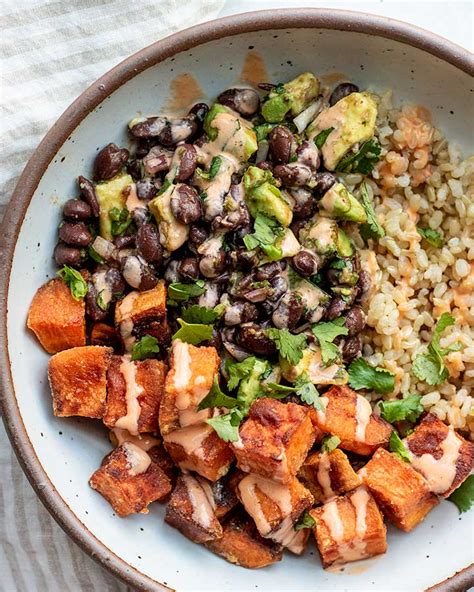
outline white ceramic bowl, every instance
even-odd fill
[[[95,151],[110,141],[126,145],[125,123],[138,113],[153,114],[169,108],[170,88],[177,76],[192,73],[203,91],[203,99],[211,99],[223,89],[238,83],[249,51],[261,58],[271,81],[286,80],[307,69],[336,81],[340,72],[363,88],[394,89],[396,98],[423,104],[431,109],[437,125],[465,148],[472,139],[472,58],[460,48],[430,34],[401,23],[361,14],[309,9],[264,12],[237,16],[201,25],[161,41],[125,61],[86,91],[64,114],[39,147],[24,172],[8,210],[1,237],[5,251],[2,261],[2,304],[1,351],[4,419],[13,444],[26,473],[42,500],[65,530],[90,554],[136,588],[160,590],[167,586],[181,591],[316,590],[390,590],[419,591],[444,580],[471,564],[473,547],[472,512],[459,518],[455,505],[443,501],[410,535],[389,527],[387,554],[361,566],[349,566],[340,574],[322,571],[316,550],[312,546],[304,557],[287,556],[281,563],[259,571],[249,571],[230,564],[188,540],[163,522],[164,507],[154,503],[149,514],[122,519],[116,518],[107,502],[87,485],[88,479],[110,448],[106,431],[100,423],[80,418],[54,419],[46,375],[47,356],[24,326],[28,307],[37,288],[56,273],[51,260],[62,203],[76,193],[75,178],[80,174],[88,175]],[[443,589],[465,589],[473,571],[465,570],[460,578],[444,584]],[[247,64],[258,80],[258,63],[251,59]]]

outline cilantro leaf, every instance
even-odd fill
[[[219,317],[219,312],[214,309],[209,308],[197,305],[192,305],[181,310],[181,317],[185,322],[195,324],[211,324],[215,322]]]
[[[233,390],[239,385],[240,381],[244,378],[250,373],[254,366],[256,359],[253,355],[240,362],[235,363],[231,362],[227,364],[228,380],[227,386],[229,390]]]
[[[387,370],[377,367],[371,366],[364,358],[360,357],[353,361],[348,368],[349,376],[349,385],[356,390],[365,389],[374,391],[381,394],[393,392],[395,384],[395,375]]]
[[[339,437],[335,436],[329,436],[329,435],[324,437],[321,446],[321,452],[326,452],[328,453],[332,451],[338,447],[341,441]]]
[[[381,411],[381,417],[390,423],[406,420],[414,423],[423,411],[423,407],[420,402],[422,396],[414,394],[400,400],[381,401],[379,404]]]
[[[378,141],[374,138],[373,138],[363,143],[360,148],[355,154],[351,154],[341,159],[336,168],[336,171],[345,173],[356,172],[364,174],[369,174],[373,169],[375,165],[380,159],[381,147]]]
[[[165,179],[161,187],[157,193],[157,197],[162,195],[163,194],[171,187],[172,183],[169,179]]]
[[[208,171],[206,172],[199,168],[196,169],[196,173],[202,178],[208,180],[213,180],[216,176],[221,166],[222,162],[222,156],[215,156],[212,160]]]
[[[385,236],[385,231],[378,221],[372,204],[367,191],[367,187],[364,182],[361,187],[361,193],[360,191],[362,205],[367,217],[367,222],[360,226],[360,232],[362,237],[366,240],[370,238],[373,239],[378,239]]]
[[[219,385],[218,376],[215,376],[212,387],[207,395],[200,403],[198,407],[198,411],[209,408],[216,407],[224,407],[230,409],[234,408],[237,404],[237,399],[229,396],[223,393]]]
[[[181,328],[172,336],[172,340],[179,339],[182,341],[193,345],[197,345],[203,341],[206,341],[212,338],[213,330],[213,326],[204,324],[194,324],[188,323],[179,317],[177,320]]]
[[[303,515],[302,516],[299,521],[295,524],[295,529],[296,531],[301,530],[307,528],[312,528],[316,525],[316,521],[314,519],[309,513],[308,511],[304,511]]]
[[[455,343],[447,348],[441,348],[440,343],[441,333],[448,327],[454,325],[455,321],[453,316],[448,313],[443,313],[440,318],[433,332],[432,342],[428,345],[428,350],[426,354],[419,354],[414,360],[412,366],[412,372],[419,380],[423,380],[430,385],[438,385],[444,383],[449,376],[449,372],[444,363],[444,358],[450,351],[458,351],[464,346],[459,342]]]
[[[171,300],[184,302],[189,300],[190,298],[202,295],[205,291],[205,283],[203,280],[199,280],[194,283],[187,284],[183,283],[171,283],[168,287],[168,296]]]
[[[316,146],[320,149],[324,144],[326,140],[329,135],[334,129],[334,127],[330,127],[322,131],[314,138],[314,142]]]
[[[313,325],[312,330],[313,333],[318,340],[321,351],[321,357],[324,364],[328,365],[341,358],[341,353],[338,347],[332,343],[336,337],[343,335],[348,335],[348,329],[344,326],[345,320],[341,316],[333,321],[329,322],[320,323]]]
[[[399,436],[397,432],[393,430],[389,440],[389,450],[398,456],[402,460],[405,462],[410,462],[410,457],[405,446]]]
[[[272,328],[267,330],[267,336],[274,341],[281,357],[291,365],[295,365],[303,358],[303,351],[307,343],[306,336],[303,334],[297,334],[295,335],[291,333],[286,329],[280,329]]]
[[[70,290],[72,297],[76,300],[80,300],[85,297],[88,292],[88,287],[87,283],[83,277],[80,272],[66,265],[64,265],[62,269],[57,272],[58,276],[66,283]]]
[[[266,139],[269,134],[278,124],[274,123],[265,123],[254,127],[253,129],[256,134],[257,143],[260,143],[262,141]]]
[[[282,258],[282,252],[281,248],[275,246],[275,241],[282,235],[284,231],[277,221],[263,214],[258,213],[254,221],[254,233],[244,236],[243,241],[248,251],[260,247],[271,260],[277,260]]]
[[[460,513],[468,511],[474,504],[474,475],[470,475],[448,498],[448,500],[454,503],[458,508]]]
[[[305,404],[312,405],[316,410],[324,411],[324,407],[320,399],[319,393],[314,385],[310,380],[307,374],[303,372],[295,381],[296,393]]]
[[[131,354],[131,361],[142,360],[148,358],[153,357],[154,354],[159,353],[160,349],[158,342],[156,338],[152,336],[147,334],[134,344]]]
[[[127,208],[120,209],[116,207],[110,209],[108,214],[111,221],[111,232],[112,236],[118,236],[122,235],[132,222],[132,217],[129,212]]]
[[[443,240],[439,232],[430,228],[423,228],[417,225],[417,230],[421,237],[430,245],[437,248],[441,248],[443,245]]]
[[[226,442],[236,442],[239,438],[239,426],[241,419],[239,415],[233,412],[221,415],[207,419],[206,421],[216,432],[220,439]]]

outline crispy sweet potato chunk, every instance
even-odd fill
[[[100,468],[93,474],[89,482],[91,487],[99,492],[112,506],[118,515],[122,517],[135,513],[148,513],[147,507],[151,502],[163,499],[171,492],[170,480],[158,465],[152,461],[148,454],[133,444],[129,442],[123,444],[105,457]]]
[[[372,458],[359,473],[385,515],[395,526],[407,532],[412,530],[416,525],[422,521],[432,508],[438,504],[438,498],[430,492],[427,484],[423,477],[412,468],[409,463],[402,461],[395,455],[383,449],[379,449]]]
[[[201,543],[221,538],[223,534],[222,528],[216,516],[210,501],[210,490],[209,485],[203,479],[197,478],[189,474],[183,474],[178,477],[176,486],[171,495],[167,508],[165,521],[182,532],[188,538],[197,543]]]
[[[127,415],[127,390],[135,386],[128,384],[122,371],[122,364],[133,364],[135,368],[133,381],[137,386],[140,393],[137,398],[140,408],[140,412],[137,422],[137,429],[138,433],[150,432],[155,434],[158,430],[158,412],[161,399],[163,395],[166,372],[166,367],[163,362],[151,359],[132,362],[119,356],[113,356],[112,360],[107,373],[107,399],[106,412],[102,421],[110,428],[114,428],[118,421]]]
[[[341,440],[340,447],[361,455],[371,455],[378,447],[387,445],[393,428],[386,421],[372,413],[370,404],[365,398],[346,386],[332,386],[321,399],[327,401],[325,412],[317,411],[318,426],[325,432],[338,436]]]
[[[411,455],[412,466],[424,476],[431,491],[445,498],[449,496],[470,474],[474,466],[474,445],[467,441],[432,414],[427,414],[412,434],[405,439],[405,443]]]
[[[248,514],[254,519],[257,529],[263,538],[269,538],[296,553],[302,552],[304,548],[300,531],[295,531],[294,526],[301,514],[313,504],[313,495],[294,477],[287,485],[275,482],[256,474],[249,474],[241,480],[237,486],[236,493]]]
[[[324,568],[334,564],[341,564],[371,557],[385,552],[387,547],[386,542],[386,530],[382,516],[372,495],[362,486],[350,493],[333,499],[321,506],[309,511],[316,523],[313,531]]]
[[[223,524],[223,537],[206,543],[205,546],[215,553],[230,562],[243,567],[252,569],[264,567],[273,563],[280,561],[282,557],[282,547],[276,543],[264,538],[259,535],[254,523],[243,511],[232,517]]]
[[[361,479],[354,471],[347,457],[342,450],[337,448],[329,452],[317,452],[310,455],[303,464],[299,472],[299,477],[305,486],[311,491],[316,503],[323,503],[329,499],[336,495],[341,495],[358,487],[361,483]]]
[[[85,346],[65,350],[54,355],[50,358],[48,368],[48,375],[53,398],[53,408],[55,416],[80,416],[94,418],[102,418],[106,408],[106,374],[113,351],[110,347],[96,346]]]
[[[103,345],[108,346],[119,349],[121,345],[119,337],[114,327],[101,322],[96,322],[92,327],[90,335],[90,345]]]
[[[308,408],[292,403],[285,404],[270,398],[259,398],[252,404],[248,418],[240,428],[240,440],[232,445],[240,469],[267,477],[282,483],[289,482],[293,479],[314,442],[316,435]]]
[[[51,280],[39,288],[34,297],[30,306],[27,322],[27,327],[33,331],[43,347],[48,353],[53,354],[71,348],[86,345],[85,305],[83,300],[78,301],[73,298],[68,287],[60,278]]]

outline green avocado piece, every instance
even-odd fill
[[[317,216],[309,221],[300,231],[299,237],[302,245],[307,248],[314,251],[320,255],[331,255],[337,253],[337,244],[338,226],[335,220],[327,217]]]
[[[132,177],[127,174],[121,173],[108,181],[96,184],[95,190],[100,209],[99,218],[99,229],[100,235],[105,239],[110,240],[114,239],[111,232],[112,222],[109,216],[109,212],[114,208],[121,210],[126,207],[126,199],[122,192],[127,187],[133,183]]]
[[[245,173],[243,177],[243,181],[245,192],[245,200],[252,216],[255,218],[258,213],[264,214],[277,220],[282,226],[287,227],[291,224],[292,218],[292,211],[290,206],[283,197],[279,189],[274,185],[275,181],[273,177],[269,171],[264,171],[258,167],[250,166]]]
[[[297,116],[301,112],[317,97],[319,90],[319,81],[312,73],[306,72],[285,84],[276,86],[269,94],[267,99],[262,106],[262,114],[265,120],[270,123],[276,123],[281,122],[290,110],[293,117]]]
[[[342,183],[335,183],[325,194],[319,202],[319,206],[323,208],[327,212],[336,218],[356,222],[360,224],[367,222],[367,217],[364,209],[362,205],[346,188]]]
[[[230,109],[218,103],[214,103],[211,107],[204,120],[203,126],[204,130],[211,141],[215,140],[218,134],[218,130],[212,126],[212,122],[216,116],[220,113],[229,113]]]
[[[340,257],[352,257],[354,253],[354,248],[351,240],[347,234],[340,228],[338,228],[336,241],[337,245],[337,252]]]
[[[321,148],[325,168],[333,172],[341,159],[355,144],[365,142],[374,136],[377,113],[377,105],[369,93],[353,93],[340,100],[333,106],[323,110],[307,128],[307,139],[314,139],[320,132],[333,128]]]

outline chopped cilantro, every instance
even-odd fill
[[[430,385],[436,385],[444,383],[447,380],[449,373],[443,359],[449,352],[458,351],[463,347],[459,341],[446,348],[440,348],[440,341],[441,333],[448,327],[454,325],[455,321],[453,316],[448,313],[443,313],[438,321],[434,331],[431,343],[429,344],[427,353],[418,355],[413,361],[412,370],[413,374],[420,380],[424,381]]]
[[[280,329],[272,328],[267,330],[267,336],[274,341],[281,357],[291,365],[295,365],[303,358],[303,351],[307,343],[306,336],[301,333],[296,335],[291,333],[286,329]]]
[[[303,372],[295,381],[294,386],[290,386],[272,383],[266,385],[272,390],[272,396],[276,398],[282,398],[292,393],[296,394],[305,403],[314,407],[319,410],[324,411],[324,407],[320,400],[318,391],[314,385],[310,380],[307,374]]]
[[[397,432],[393,430],[389,440],[389,450],[398,456],[402,460],[405,462],[410,462],[410,457],[405,446],[399,436]]]
[[[278,124],[267,123],[263,123],[263,124],[256,126],[253,128],[256,135],[257,143],[259,143],[267,138],[267,137],[272,130]]]
[[[222,162],[222,156],[215,156],[212,160],[208,172],[204,171],[198,168],[196,169],[196,173],[202,178],[208,180],[213,180],[216,176],[221,166]]]
[[[326,452],[328,453],[332,451],[338,447],[341,441],[339,437],[335,436],[329,436],[329,435],[324,437],[322,443],[321,448],[321,452]]]
[[[334,127],[330,127],[322,131],[314,138],[314,142],[317,147],[320,148],[323,146],[326,140],[329,135],[334,129]]]
[[[234,363],[232,362],[227,364],[228,379],[228,383],[227,385],[230,390],[234,390],[239,385],[240,381],[244,378],[250,373],[254,366],[256,359],[258,359],[253,356],[247,358],[241,362]]]
[[[205,291],[205,282],[202,280],[197,280],[196,282],[191,284],[177,283],[173,283],[168,286],[168,298],[173,301],[177,301],[184,302],[189,300],[190,298],[202,295]]]
[[[258,213],[254,221],[254,232],[245,236],[243,242],[248,250],[252,250],[258,247],[262,249],[271,260],[277,260],[282,258],[282,252],[281,248],[275,247],[275,240],[282,235],[284,231],[277,221],[263,214]]]
[[[387,370],[382,368],[371,366],[364,358],[360,357],[351,363],[348,369],[350,386],[356,390],[364,389],[373,390],[378,393],[388,393],[394,391],[395,381],[395,375]]]
[[[304,511],[303,515],[302,516],[295,526],[295,530],[301,530],[307,528],[312,528],[314,527],[316,523],[314,519],[309,513],[308,511]]]
[[[341,159],[336,168],[336,171],[348,173],[355,172],[365,174],[369,174],[373,169],[375,165],[380,159],[381,147],[378,141],[374,137],[368,141],[364,142],[358,151]]]
[[[242,419],[238,413],[232,412],[221,415],[205,420],[216,432],[220,439],[226,442],[236,442],[239,438],[239,427],[241,419]]]
[[[443,245],[443,240],[439,232],[430,228],[423,228],[417,225],[417,230],[421,237],[430,245],[437,248],[441,248]]]
[[[230,409],[234,408],[237,404],[237,399],[225,394],[221,389],[219,385],[218,376],[215,376],[212,387],[207,395],[200,403],[198,407],[198,411],[209,408],[216,407],[224,407]]]
[[[153,357],[154,354],[159,353],[160,349],[156,338],[152,336],[147,334],[134,344],[131,355],[131,361],[142,360],[148,358]]]
[[[474,502],[474,475],[470,475],[448,498],[448,500],[454,503],[458,508],[460,513],[466,512],[473,506]]]
[[[183,309],[181,313],[181,317],[185,322],[195,324],[211,324],[215,322],[220,316],[219,312],[214,309],[209,308],[197,305],[192,305],[188,307]]]
[[[195,324],[189,323],[178,317],[177,322],[179,323],[180,327],[172,337],[172,339],[179,339],[184,342],[189,343],[193,345],[197,345],[203,341],[206,341],[212,338],[213,330],[212,325],[204,324]]]
[[[111,232],[112,236],[120,236],[125,232],[132,222],[132,218],[127,208],[120,209],[114,206],[109,212],[109,217],[111,221]]]
[[[156,197],[160,196],[165,193],[172,184],[170,180],[166,178],[161,187],[157,193]]]
[[[421,396],[415,394],[399,400],[382,401],[379,403],[382,418],[391,423],[398,421],[409,421],[414,423],[423,411],[423,407],[420,402],[421,400]]]
[[[366,240],[370,238],[373,239],[378,239],[385,236],[385,231],[378,221],[372,204],[368,194],[366,185],[364,182],[361,187],[361,199],[368,221],[360,226],[360,232],[362,237]]]
[[[344,326],[345,320],[341,316],[333,321],[329,322],[320,323],[313,325],[312,330],[313,333],[318,340],[321,351],[321,358],[324,364],[328,365],[340,359],[341,353],[338,347],[333,342],[336,337],[343,335],[348,335],[348,329]]]
[[[87,283],[83,277],[80,272],[66,265],[64,265],[62,269],[57,272],[58,276],[66,283],[70,290],[71,294],[75,300],[80,300],[84,298],[88,292],[88,287]]]

